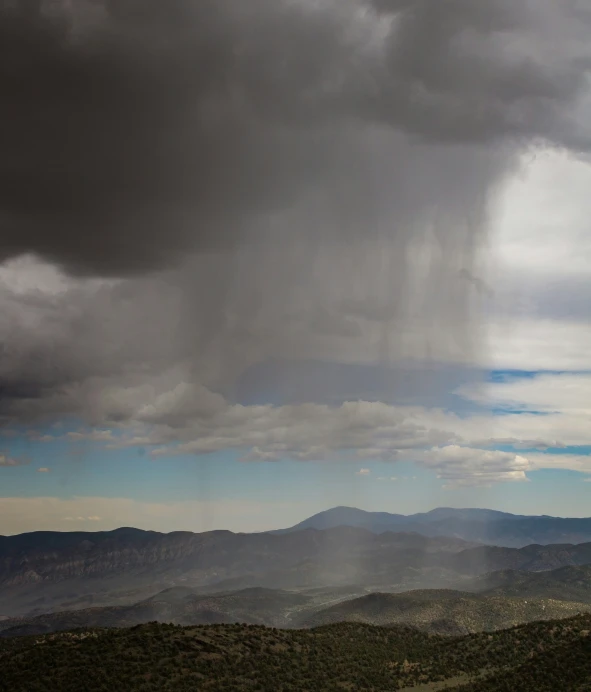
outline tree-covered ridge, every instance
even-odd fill
[[[65,692],[186,690],[216,692],[234,690],[280,692],[341,692],[345,690],[384,692],[420,686],[424,689],[456,689],[468,692],[546,690],[554,692],[575,692],[591,681],[590,615],[583,615],[567,620],[533,623],[504,631],[453,638],[425,634],[409,628],[390,628],[344,623],[307,630],[281,630],[241,625],[216,625],[196,627],[182,627],[152,623],[128,629],[110,630],[79,630],[68,633],[0,640],[0,691],[37,692],[58,690]]]
[[[434,634],[461,635],[475,632],[499,630],[533,621],[566,618],[591,610],[591,605],[543,598],[514,598],[496,595],[487,596],[444,590],[423,590],[399,594],[373,593],[360,598],[347,600],[317,612],[301,620],[301,625],[314,626],[347,621],[383,626],[405,625]]]

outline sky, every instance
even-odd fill
[[[591,14],[584,1],[444,0],[210,0],[73,0],[69,2],[6,0],[0,7],[0,193],[0,535],[37,530],[109,530],[123,525],[162,531],[226,529],[253,532],[290,525],[337,504],[407,514],[440,506],[485,507],[523,514],[591,516],[591,146],[591,49],[587,40]]]

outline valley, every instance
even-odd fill
[[[546,545],[534,544],[519,548],[475,544],[457,537],[427,536],[418,533],[386,531],[379,533],[351,525],[328,528],[303,528],[297,531],[250,534],[216,531],[199,534],[180,532],[168,534],[127,529],[94,533],[61,533],[43,532],[0,538],[0,637],[40,634],[83,627],[128,627],[155,621],[187,626],[236,623],[295,629],[345,621],[384,626],[409,625],[425,632],[458,635],[481,631],[492,631],[536,620],[565,618],[591,609],[591,543]]]

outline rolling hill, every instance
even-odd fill
[[[491,573],[461,582],[462,588],[467,591],[472,591],[492,595],[527,598],[546,598],[573,601],[584,603],[591,603],[591,565],[568,566],[549,571],[537,572],[522,572],[514,570],[507,570]]]
[[[0,690],[15,692],[82,692],[86,690],[166,691],[205,691],[324,692],[398,690],[403,692],[447,689],[468,692],[584,692],[591,682],[591,615],[564,620],[532,623],[507,630],[453,638],[425,634],[409,628],[387,628],[347,623],[321,627],[311,630],[282,630],[240,625],[220,625],[188,628],[155,624],[117,630],[88,629],[50,635],[0,640]]]
[[[343,602],[322,610],[301,621],[302,626],[312,627],[341,622],[352,622],[383,626],[404,625],[435,634],[457,635],[502,629],[531,621],[563,618],[590,611],[591,604],[541,598],[528,599],[494,595],[483,596],[448,590],[425,590],[399,594],[375,593]]]
[[[202,594],[185,587],[173,587],[132,604],[71,610],[0,621],[0,636],[17,636],[48,633],[82,627],[124,627],[155,621],[185,625],[193,625],[236,622],[288,628],[313,626],[344,621],[381,625],[406,625],[430,632],[456,635],[503,628],[533,620],[556,619],[591,610],[591,566],[561,568],[550,572],[528,573],[508,570],[462,581],[463,585],[472,591],[445,589],[417,590],[400,593],[384,593],[359,586],[328,587],[291,591],[256,588],[218,593]]]
[[[327,604],[354,597],[364,592],[362,588],[354,587],[334,591],[329,589],[316,589],[309,592],[292,592],[259,588],[205,595],[195,593],[183,587],[173,587],[140,602],[127,606],[113,606],[49,613],[31,618],[8,619],[0,623],[0,636],[19,636],[67,630],[82,627],[126,627],[154,621],[186,625],[194,625],[222,623],[240,623],[282,627],[295,627],[305,613],[312,613]]]

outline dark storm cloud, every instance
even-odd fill
[[[109,275],[163,267],[191,249],[205,250],[235,243],[249,233],[249,220],[259,212],[269,213],[289,205],[320,176],[334,142],[328,131],[307,126],[322,117],[324,73],[334,71],[333,61],[347,63],[342,30],[326,13],[307,13],[258,0],[246,9],[237,2],[173,2],[165,3],[114,2],[77,32],[75,23],[68,28],[44,15],[23,17],[10,11],[3,13],[0,37],[3,99],[1,193],[3,256],[32,250],[66,265],[73,271]],[[80,4],[78,14],[91,10]]]
[[[0,16],[0,150],[0,258],[32,251],[66,266],[71,272],[106,276],[134,274],[173,265],[185,254],[273,241],[295,234],[316,244],[376,234],[385,215],[409,227],[426,208],[425,190],[414,191],[417,178],[431,168],[430,154],[418,153],[419,166],[404,142],[382,142],[396,131],[432,143],[487,145],[509,135],[527,143],[538,137],[569,144],[567,121],[584,84],[585,72],[578,41],[582,27],[571,16],[572,3],[535,5],[497,0],[478,4],[467,0],[375,2],[380,16],[359,1],[313,3],[278,0],[198,0],[75,2],[61,9],[57,3],[5,0]],[[451,191],[452,207],[458,203],[458,190],[441,178],[432,187],[431,208],[443,206]],[[274,216],[289,210],[294,215],[289,228],[275,229]],[[570,42],[548,56],[548,39]],[[484,162],[485,174],[498,175],[498,161]],[[416,232],[398,227],[385,231],[389,236]],[[410,175],[401,175],[402,161],[409,162]],[[385,157],[399,157],[396,167]]]
[[[525,148],[543,142],[575,148],[585,146],[584,89],[589,52],[585,20],[574,13],[574,3],[447,0],[364,4],[361,0],[113,0],[105,4],[84,0],[65,5],[4,0],[0,19],[0,260],[30,252],[82,279],[64,279],[64,287],[17,290],[18,276],[38,277],[42,266],[11,265],[0,287],[0,417],[10,423],[73,416],[97,425],[147,423],[186,427],[186,443],[198,428],[185,419],[219,415],[221,392],[228,400],[267,401],[266,381],[278,391],[270,376],[239,378],[268,359],[366,365],[393,360],[464,362],[475,342],[470,303],[478,285],[478,253],[486,232],[490,200]],[[368,384],[313,376],[285,401],[335,401],[367,395]],[[415,381],[399,374],[391,380],[391,400],[413,401],[414,392],[427,399],[433,377]],[[237,417],[250,412],[236,407],[229,418],[228,431]],[[118,281],[92,283],[91,277],[116,277]]]

